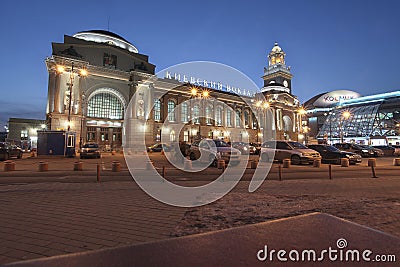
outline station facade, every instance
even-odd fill
[[[146,146],[160,142],[161,135],[167,132],[171,142],[176,140],[190,143],[199,138],[217,138],[229,141],[235,135],[235,140],[247,139],[251,142],[262,142],[266,129],[273,132],[267,136],[276,136],[276,139],[298,140],[302,138],[302,130],[300,104],[296,96],[292,94],[292,74],[285,62],[285,53],[276,42],[268,56],[268,66],[264,68],[264,85],[256,94],[240,95],[236,92],[219,90],[205,86],[195,86],[188,81],[180,81],[173,76],[155,77],[155,65],[149,62],[149,57],[140,53],[136,47],[120,36],[107,31],[93,30],[78,33],[72,36],[64,35],[64,43],[52,43],[52,55],[45,60],[49,75],[47,110],[47,123],[49,130],[64,130],[76,132],[78,145],[88,142],[97,142],[105,149],[121,149],[124,118],[128,117],[144,121],[143,128],[146,138]],[[184,127],[175,131],[173,124],[183,123]],[[126,108],[132,100],[132,108],[128,113]],[[254,106],[257,112],[252,112],[248,103]],[[171,127],[165,128],[164,123],[167,119]],[[190,105],[183,103],[189,99],[193,100]],[[259,94],[263,95],[264,102],[259,101]],[[224,107],[219,105],[220,101],[224,103]]]

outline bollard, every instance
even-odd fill
[[[184,158],[184,170],[192,170],[192,161],[186,158]]]
[[[10,160],[8,160],[4,162],[4,171],[6,172],[11,171],[15,171],[15,162]]]
[[[341,158],[341,167],[349,167],[349,159],[347,158]]]
[[[83,169],[83,162],[81,161],[77,161],[79,162],[74,162],[74,171],[82,171]]]
[[[101,164],[97,163],[97,182],[100,182],[100,165]]]
[[[46,162],[41,162],[43,161],[39,162],[39,172],[43,172],[48,171],[48,163]]]
[[[251,169],[256,169],[258,164],[259,163],[255,160],[252,160],[250,166],[251,164]]]
[[[278,171],[279,181],[282,181],[282,168],[281,164],[279,164]]]
[[[371,167],[373,167],[371,166],[376,167],[376,159],[375,158],[371,158],[369,159],[368,160],[368,165],[366,166]]]
[[[332,166],[330,163],[328,167],[329,173],[329,178],[331,181],[332,177]]]
[[[291,164],[291,160],[289,159],[283,159],[283,168],[289,168]]]
[[[314,159],[313,163],[313,167],[320,168],[321,166],[321,159]]]
[[[395,158],[393,161],[393,165],[396,166],[400,166],[400,158]]]
[[[116,161],[113,161],[112,164],[112,172],[120,172],[121,170],[121,166],[120,162]]]
[[[164,165],[162,168],[162,175],[165,179],[166,177],[166,168]]]
[[[371,165],[372,177],[373,178],[379,178],[376,176],[375,167],[374,165]]]
[[[217,163],[217,168],[220,169],[224,169],[225,167],[225,160],[218,160]]]

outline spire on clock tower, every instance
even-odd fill
[[[264,73],[263,77],[264,81],[264,86],[261,91],[268,91],[272,90],[277,91],[284,91],[291,94],[291,80],[293,76],[290,71],[290,67],[286,66],[285,61],[286,54],[276,41],[273,47],[268,55],[268,67],[264,69]]]

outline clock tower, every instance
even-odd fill
[[[261,91],[277,90],[283,91],[291,94],[291,80],[293,76],[290,71],[290,67],[287,67],[285,63],[285,57],[286,55],[276,41],[271,51],[268,55],[268,61],[269,63],[267,68],[264,68],[264,73],[263,77],[264,81],[264,86]]]

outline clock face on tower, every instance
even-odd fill
[[[284,80],[283,83],[284,86],[287,87],[288,87],[288,83],[287,80]]]

